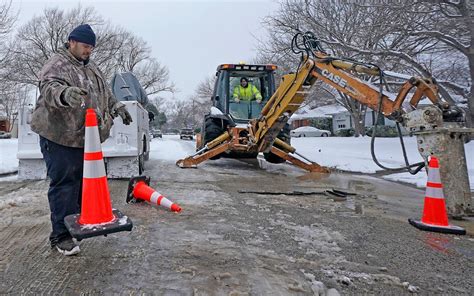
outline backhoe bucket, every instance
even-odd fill
[[[182,159],[178,160],[176,163],[177,166],[181,168],[197,168],[197,163],[193,157],[194,156],[189,156],[189,157]]]

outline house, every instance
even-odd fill
[[[328,119],[332,118],[332,114],[343,112],[347,109],[339,105],[333,104],[335,105],[330,105],[318,107],[313,109],[306,108],[304,107],[297,111],[299,112],[294,114],[290,118],[288,122],[290,124],[292,129],[294,129],[303,126],[310,126],[313,120],[322,119]]]
[[[337,104],[323,106],[312,109],[306,108],[301,109],[290,118],[288,122],[291,124],[291,128],[294,129],[303,126],[310,126],[314,120],[329,118],[332,120],[332,132],[335,133],[340,130],[354,128],[354,124],[353,119],[347,109],[342,106]],[[376,112],[370,109],[367,109],[365,117],[365,126],[369,127],[374,125],[376,121]],[[391,126],[396,126],[395,122],[384,117],[380,117],[378,124],[380,125]]]
[[[10,123],[8,117],[7,117],[5,112],[1,109],[2,105],[0,105],[0,131],[9,132],[10,130]]]
[[[345,129],[354,128],[354,124],[353,119],[349,112],[344,107],[344,111],[339,112],[331,114],[333,121],[333,132],[337,132],[338,130]],[[365,115],[365,126],[368,127],[374,126],[376,122],[376,112],[368,108]],[[388,119],[384,117],[380,117],[378,125],[385,126],[395,126],[396,122],[392,120]]]

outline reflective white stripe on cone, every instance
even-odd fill
[[[86,134],[87,136],[85,140],[84,152],[97,152],[102,150],[98,128],[97,126],[93,126],[89,127],[86,127]]]
[[[98,178],[106,176],[105,168],[103,160],[95,160],[89,161],[91,160],[86,160],[85,162],[84,160],[83,178]]]

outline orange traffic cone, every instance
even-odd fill
[[[145,176],[138,176],[131,179],[129,183],[126,202],[128,203],[134,200],[136,201],[141,200],[145,200],[151,203],[163,206],[169,209],[173,212],[180,212],[182,207],[172,202],[149,186],[150,182],[150,178]]]
[[[437,158],[433,156],[430,157],[428,169],[428,177],[425,196],[423,214],[421,221],[410,219],[408,219],[409,223],[419,229],[429,231],[447,233],[464,235],[466,233],[465,229],[453,225],[449,225],[444,196],[442,183],[441,182],[439,170],[439,163]]]
[[[84,154],[83,184],[82,191],[82,205],[80,214],[70,215],[65,218],[65,223],[72,236],[80,240],[84,238],[126,230],[130,231],[132,228],[132,223],[130,219],[117,210],[112,210],[103,157],[97,123],[96,112],[92,109],[87,109],[86,120]]]

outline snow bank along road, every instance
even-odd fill
[[[46,194],[48,186],[46,181],[23,182],[11,181],[0,182],[0,200],[8,202],[0,203],[0,294],[124,294],[139,293],[177,295],[282,295],[392,294],[396,295],[416,292],[427,295],[438,294],[474,294],[474,284],[471,279],[474,268],[474,225],[472,221],[455,221],[468,229],[468,235],[460,237],[419,231],[407,224],[406,217],[420,217],[424,190],[370,177],[335,173],[328,176],[305,173],[288,165],[271,165],[257,162],[222,159],[201,164],[198,169],[180,169],[174,165],[176,159],[193,151],[194,142],[166,136],[152,141],[153,154],[146,167],[146,174],[152,177],[152,187],[184,208],[180,215],[145,203],[125,204],[126,180],[109,181],[113,205],[131,218],[135,226],[131,233],[120,233],[81,241],[82,252],[77,257],[67,258],[50,249],[47,240],[50,228]],[[322,191],[333,188],[358,193],[345,199],[324,195]],[[304,192],[308,195],[295,195],[294,192]]]

